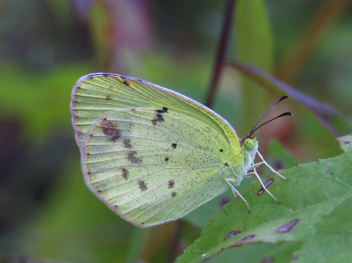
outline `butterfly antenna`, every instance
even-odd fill
[[[250,136],[260,127],[264,125],[264,124],[261,125],[257,128],[256,129],[257,126],[264,117],[274,108],[277,104],[283,100],[289,98],[287,97],[289,96],[285,95],[281,97],[280,97],[278,101],[264,114],[263,115],[257,122],[252,129],[249,136]],[[275,119],[279,118],[279,116],[277,116],[277,117],[267,122],[265,123],[267,123]],[[282,116],[288,116],[286,115],[288,114],[284,115]],[[280,117],[282,117],[281,115]]]
[[[292,116],[291,112],[286,112],[282,114],[264,123],[260,125],[256,128],[253,130],[252,130],[251,134],[258,130],[259,128],[268,123],[279,118],[286,116]]]

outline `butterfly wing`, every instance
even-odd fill
[[[82,167],[86,183],[90,189],[114,211],[126,220],[143,227],[155,225],[182,217],[194,209],[223,192],[227,187],[222,178],[223,161],[220,154],[226,152],[235,155],[240,149],[236,133],[228,123],[218,115],[197,102],[175,92],[143,80],[107,73],[95,73],[82,77],[73,89],[71,107],[73,124],[76,134],[76,139],[82,155]]]

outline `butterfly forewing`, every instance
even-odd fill
[[[71,105],[77,142],[80,146],[82,157],[82,167],[87,184],[93,192],[123,218],[139,226],[151,226],[181,217],[207,201],[222,193],[227,187],[221,177],[223,165],[220,155],[222,151],[236,155],[238,140],[233,129],[213,112],[183,96],[145,81],[116,75],[90,74],[79,81],[73,91]]]

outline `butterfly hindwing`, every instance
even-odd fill
[[[120,216],[133,223],[144,227],[158,224],[179,218],[223,192],[227,187],[221,177],[223,165],[219,152],[236,152],[238,140],[234,130],[218,115],[186,97],[148,82],[115,74],[95,73],[80,79],[72,93],[71,107],[77,142],[80,146],[82,157],[82,169],[85,175],[85,181],[92,191]]]

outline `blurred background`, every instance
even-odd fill
[[[106,71],[141,78],[175,90],[204,103],[211,83],[227,1],[196,0],[192,1],[129,0],[1,0],[0,5],[0,257],[0,262],[172,262],[199,236],[202,228],[226,202],[233,198],[229,192],[189,214],[185,219],[148,229],[140,229],[121,219],[111,211],[88,190],[83,181],[78,147],[75,142],[69,106],[72,87],[80,76],[93,72]],[[349,0],[306,0],[286,1],[238,0],[235,7],[226,61],[245,62],[265,70],[299,90],[336,107],[350,124],[352,116],[352,7]],[[308,111],[289,101],[278,106],[273,115],[289,110],[295,115],[267,126],[258,133],[261,152],[265,153],[269,140],[278,139],[288,150],[305,162],[337,155],[340,151],[334,136]],[[255,122],[281,94],[266,89],[243,77],[235,70],[224,67],[212,107],[232,124],[240,137],[247,135]],[[251,181],[242,184],[240,190],[250,187]],[[229,262],[219,258],[209,262]],[[289,168],[275,164],[278,169]]]

